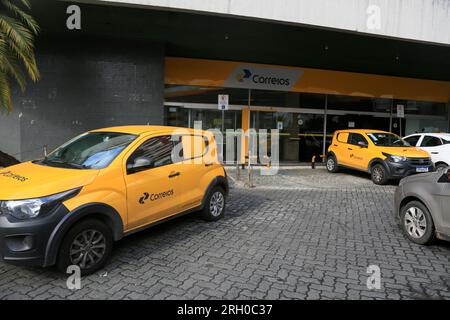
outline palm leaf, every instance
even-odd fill
[[[0,72],[0,109],[6,109],[9,114],[11,112],[13,107],[10,89],[7,77],[4,73]]]
[[[33,17],[27,12],[31,7],[30,0],[0,0],[0,110],[5,109],[9,112],[13,109],[9,80],[14,80],[19,86],[22,91],[25,90],[26,82],[26,74],[33,81],[37,81],[40,77],[34,53],[34,37],[39,33],[39,26]]]

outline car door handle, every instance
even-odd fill
[[[169,174],[169,176],[167,177],[172,178],[180,175],[180,172],[176,172]]]
[[[354,150],[352,148],[348,148],[348,150]]]
[[[333,144],[334,147],[338,147],[338,145],[337,144]]]
[[[205,163],[205,167],[208,167],[213,165],[213,163]]]

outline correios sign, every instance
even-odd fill
[[[225,87],[243,88],[269,90],[290,91],[299,80],[304,71],[278,67],[269,67],[245,65],[238,65],[230,74],[224,83]]]

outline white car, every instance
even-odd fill
[[[415,146],[421,148],[429,153],[434,164],[436,169],[445,168],[450,166],[450,134],[444,133],[417,133],[405,137],[404,140],[408,142],[411,146]]]

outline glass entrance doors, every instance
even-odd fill
[[[313,156],[319,157],[322,153],[323,143],[323,128],[324,116],[320,114],[315,114],[288,112],[280,112],[252,111],[250,118],[250,127],[257,130],[262,129],[279,129],[280,161],[286,163],[310,162]]]

